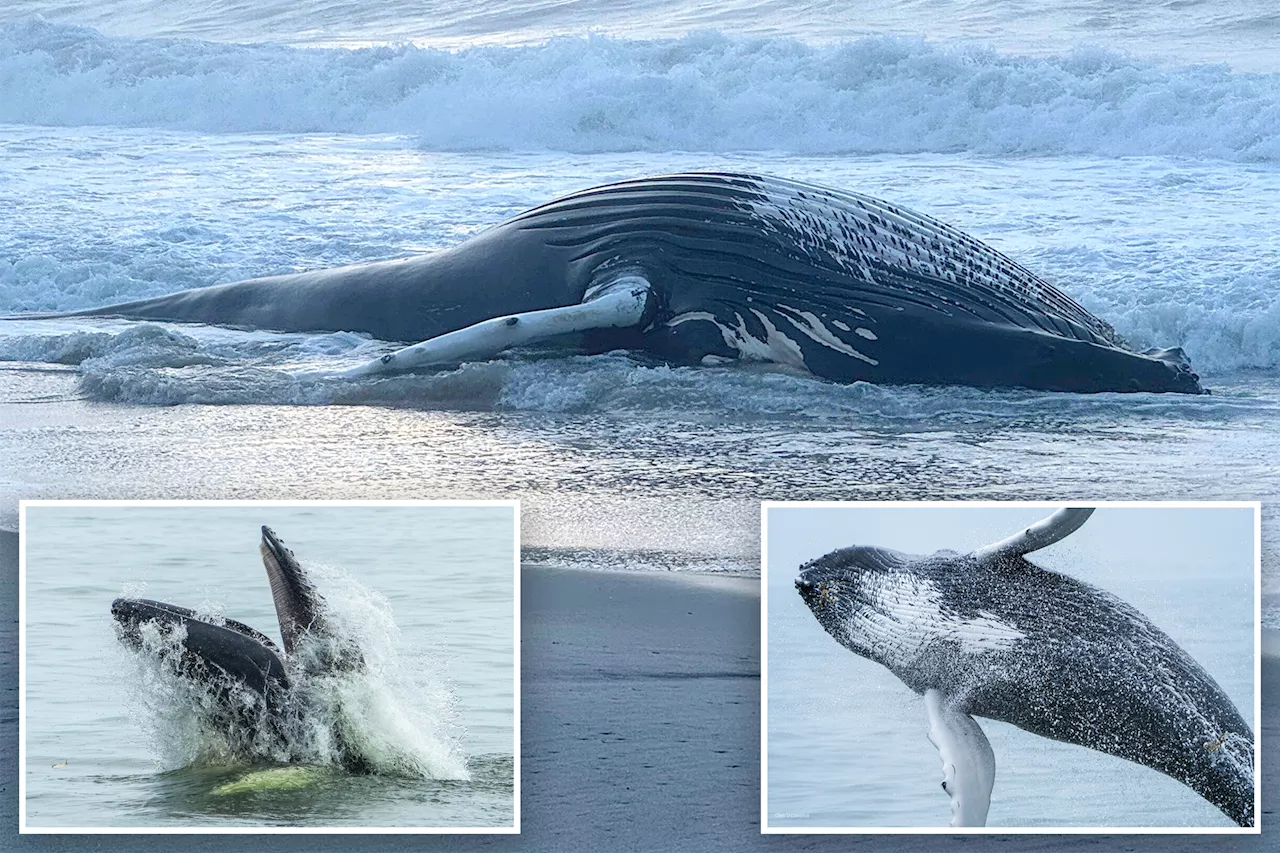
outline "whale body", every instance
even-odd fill
[[[263,526],[260,550],[271,586],[281,632],[282,647],[252,627],[233,619],[206,619],[190,609],[148,599],[116,598],[111,608],[118,639],[128,647],[157,657],[173,675],[199,686],[207,699],[200,710],[204,719],[219,730],[245,732],[257,751],[265,750],[274,756],[291,755],[296,718],[305,708],[306,694],[299,690],[310,678],[364,666],[360,652],[345,638],[332,635],[325,618],[325,604],[294,555],[270,528]],[[333,734],[339,763],[350,772],[367,772],[369,763],[336,728]]]
[[[1056,542],[1083,524],[1091,509],[1066,509],[1008,539],[969,554],[946,551],[919,557],[869,545],[842,548],[803,565],[794,584],[823,629],[849,650],[885,666],[925,700],[931,723],[930,737],[944,761],[944,787],[952,799],[954,826],[984,825],[995,773],[994,755],[975,717],[1002,720],[1037,735],[1098,750],[1155,769],[1190,787],[1242,827],[1255,825],[1255,743],[1251,730],[1225,692],[1196,661],[1137,609],[1102,589],[1026,561],[1025,554]]]
[[[757,361],[781,364],[836,382],[951,384],[1080,392],[1125,391],[1204,393],[1184,353],[1176,348],[1135,352],[1106,324],[1051,284],[986,245],[935,219],[865,195],[774,177],[736,173],[690,173],[624,181],[577,192],[515,216],[449,249],[427,255],[223,284],[79,312],[77,316],[108,316],[289,331],[352,331],[395,342],[418,343],[355,372],[366,375],[486,358],[509,347],[551,337],[579,353],[631,349],[678,365]]]

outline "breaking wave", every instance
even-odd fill
[[[0,122],[55,126],[112,125],[212,132],[389,133],[413,135],[426,150],[787,152],[810,154],[964,152],[986,155],[1166,155],[1246,161],[1280,161],[1280,73],[1239,73],[1222,64],[1174,68],[1088,46],[1048,57],[1018,57],[971,45],[944,45],[912,37],[870,36],[829,44],[812,44],[789,37],[743,38],[708,30],[670,39],[562,36],[534,45],[483,45],[450,50],[403,45],[348,49],[113,37],[85,28],[27,18],[0,29]]]

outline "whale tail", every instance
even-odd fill
[[[1150,348],[1139,353],[1165,365],[1174,373],[1175,383],[1193,389],[1188,393],[1210,394],[1209,390],[1202,387],[1199,382],[1200,376],[1193,371],[1190,360],[1182,347]]]

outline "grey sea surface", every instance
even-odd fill
[[[644,394],[631,406],[613,410],[606,401],[562,411],[425,410],[394,405],[218,405],[140,406],[80,399],[76,370],[15,365],[0,371],[0,466],[11,513],[21,497],[137,498],[520,498],[523,508],[522,545],[539,564],[597,569],[643,569],[759,574],[759,500],[1262,500],[1264,623],[1277,625],[1280,478],[1273,470],[1280,443],[1280,388],[1265,377],[1242,375],[1221,385],[1233,398],[1159,395],[1057,395],[973,390],[836,386],[772,371],[668,369],[639,366],[622,356],[525,365],[546,377],[539,393],[595,388]]]
[[[1031,508],[773,508],[768,509],[768,770],[767,803],[770,828],[947,826],[951,819],[950,800],[939,786],[943,775],[937,750],[930,744],[924,702],[883,666],[853,654],[827,635],[796,592],[793,582],[801,564],[848,544],[873,545],[925,556],[940,550],[964,552],[1000,540],[1045,517],[1050,510]],[[1255,585],[1254,514],[1252,508],[1103,508],[1068,538],[1028,557],[1034,564],[1098,586],[1137,608],[1205,668],[1255,731]],[[1234,823],[1188,787],[1151,769],[1088,749],[1039,737],[999,721],[979,720],[995,752],[996,778],[988,827],[1235,827]]]
[[[515,508],[511,506],[35,506],[26,513],[26,820],[29,827],[513,827],[515,792]],[[327,623],[358,642],[364,665],[320,685],[323,707],[298,735],[324,739],[333,725],[341,726],[347,740],[368,755],[374,773],[354,776],[323,760],[333,756],[319,747],[311,764],[288,769],[225,754],[225,742],[203,728],[198,711],[203,694],[182,689],[147,657],[116,640],[110,609],[115,596],[151,598],[246,623],[280,642],[276,614],[257,544],[266,523],[295,551],[325,602]]]

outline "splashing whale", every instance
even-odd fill
[[[156,655],[174,675],[203,686],[212,700],[206,716],[214,725],[227,730],[238,728],[267,738],[278,754],[289,752],[290,717],[299,713],[301,699],[294,684],[328,673],[362,669],[364,662],[360,652],[349,639],[330,631],[324,601],[293,554],[270,528],[263,526],[260,550],[270,584],[282,639],[281,647],[256,629],[233,619],[205,619],[190,609],[147,599],[117,598],[111,608],[119,639],[131,648]],[[370,768],[364,756],[347,741],[340,729],[333,732],[340,764],[350,772],[365,772]]]

